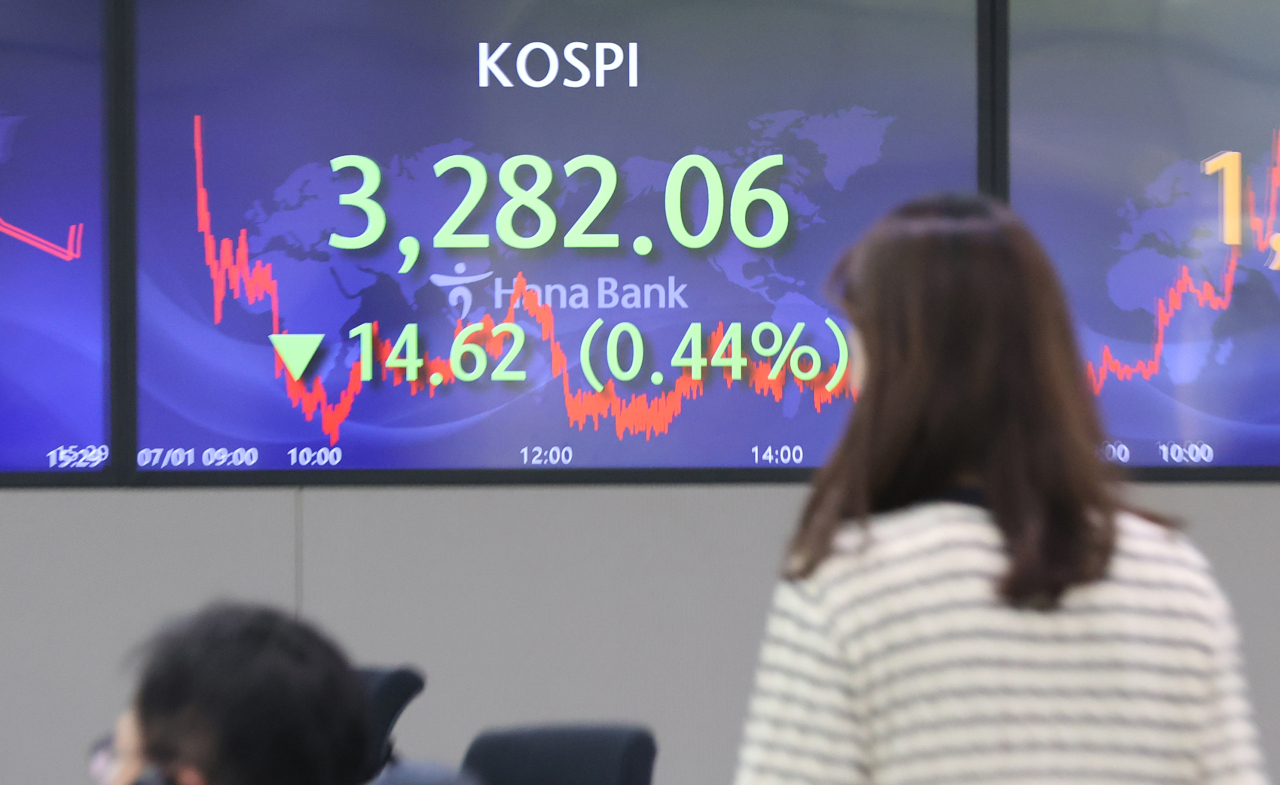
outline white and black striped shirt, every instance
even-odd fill
[[[1117,548],[1105,580],[1067,592],[1059,609],[1048,612],[1013,609],[999,599],[995,585],[1008,566],[1000,532],[981,507],[938,501],[873,518],[868,527],[849,525],[837,537],[836,550],[808,579],[779,585],[768,624],[740,755],[736,785],[925,785],[1013,783],[1157,784],[1266,782],[1238,658],[1237,637],[1229,608],[1201,555],[1184,537],[1133,515],[1119,515]]]

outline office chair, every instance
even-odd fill
[[[378,776],[393,758],[393,744],[390,734],[395,724],[405,708],[425,687],[425,678],[412,667],[403,666],[398,668],[362,668],[358,671],[365,684],[370,706],[370,743],[362,770],[363,781],[369,781]]]
[[[457,770],[441,764],[424,761],[403,761],[396,756],[391,733],[403,710],[425,687],[425,679],[419,672],[407,665],[396,668],[363,668],[358,670],[365,682],[370,706],[370,744],[361,775],[369,785],[476,785],[472,780],[460,775]]]
[[[549,726],[485,732],[472,741],[463,761],[463,771],[476,777],[486,785],[650,785],[656,750],[654,738],[648,730],[631,726]]]

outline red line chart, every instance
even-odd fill
[[[69,230],[66,247],[62,247],[7,222],[0,217],[0,232],[15,238],[42,251],[65,261],[71,261],[81,256],[84,224],[73,224]]]
[[[503,352],[503,334],[492,334],[498,324],[514,323],[517,302],[540,328],[541,340],[549,345],[552,378],[562,381],[567,422],[582,431],[589,419],[597,431],[601,420],[612,418],[617,439],[644,433],[645,439],[667,433],[672,422],[684,411],[684,403],[701,397],[705,391],[704,380],[693,379],[688,368],[676,379],[672,390],[621,396],[610,379],[599,392],[592,389],[572,389],[567,357],[555,334],[555,317],[551,304],[540,304],[537,292],[529,289],[522,272],[513,281],[514,290],[504,320],[496,324],[490,314],[482,318],[483,327],[466,340],[482,346],[494,359]],[[202,234],[205,260],[212,282],[215,324],[221,323],[227,294],[250,304],[270,298],[273,333],[280,333],[280,292],[270,264],[257,260],[250,264],[246,228],[240,229],[237,240],[215,237],[205,184],[202,116],[194,117],[194,149],[196,168],[197,229]],[[283,377],[290,402],[310,423],[318,413],[322,430],[333,446],[339,442],[341,428],[363,388],[361,362],[355,361],[349,369],[346,385],[332,404],[322,380],[314,377],[310,385],[293,377],[277,354],[275,358],[275,377]],[[403,369],[386,367],[385,361],[393,352],[392,340],[378,338],[378,324],[374,322],[374,356],[382,368],[382,377],[396,387],[406,383],[411,396],[425,390],[432,399],[438,388],[457,382],[448,358],[423,354],[424,366],[417,380],[407,380]],[[806,382],[791,376],[798,389],[811,391],[816,412],[836,398],[852,396],[848,384],[836,384],[830,392],[826,388],[839,369],[834,363]],[[787,378],[786,370],[770,380],[770,363],[752,361],[744,375],[752,392],[782,400]],[[724,337],[723,323],[707,339],[707,354],[712,354]],[[729,368],[723,369],[726,388],[735,385]],[[438,372],[441,382],[435,386],[428,381]],[[465,328],[460,320],[455,327],[455,337]]]
[[[1148,381],[1160,371],[1165,344],[1166,329],[1176,314],[1192,302],[1201,307],[1222,311],[1230,306],[1241,253],[1241,246],[1235,245],[1230,248],[1220,284],[1216,287],[1209,281],[1195,281],[1188,266],[1182,266],[1176,279],[1168,288],[1164,296],[1156,298],[1156,334],[1150,358],[1126,364],[1115,357],[1109,345],[1104,344],[1098,364],[1088,360],[1085,368],[1094,395],[1100,395],[1110,377],[1126,382],[1138,375]],[[1277,217],[1277,205],[1280,200],[1280,129],[1273,134],[1271,160],[1266,169],[1266,194],[1267,208],[1265,217],[1259,214],[1252,177],[1246,181],[1249,224],[1258,251],[1265,252],[1274,233]]]

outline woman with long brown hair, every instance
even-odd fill
[[[1264,783],[1230,610],[1201,555],[1162,518],[1130,510],[1117,496],[1116,477],[1098,455],[1104,436],[1082,368],[1065,299],[1047,256],[1026,227],[1003,205],[982,197],[940,196],[915,200],[891,212],[839,261],[832,280],[852,323],[857,404],[843,438],[815,478],[770,615],[740,756],[737,785],[880,783]]]

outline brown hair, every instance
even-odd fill
[[[1066,301],[1048,257],[1026,226],[1006,207],[985,197],[941,195],[914,200],[890,212],[841,258],[832,274],[833,289],[852,321],[865,350],[867,373],[845,434],[816,477],[799,527],[791,542],[787,578],[807,577],[831,551],[833,536],[843,523],[941,496],[961,486],[977,486],[1003,535],[1011,565],[999,588],[1003,598],[1016,607],[1054,608],[1067,588],[1103,577],[1115,544],[1114,514],[1123,507],[1113,490],[1115,474],[1097,455],[1105,437],[1082,368]]]

